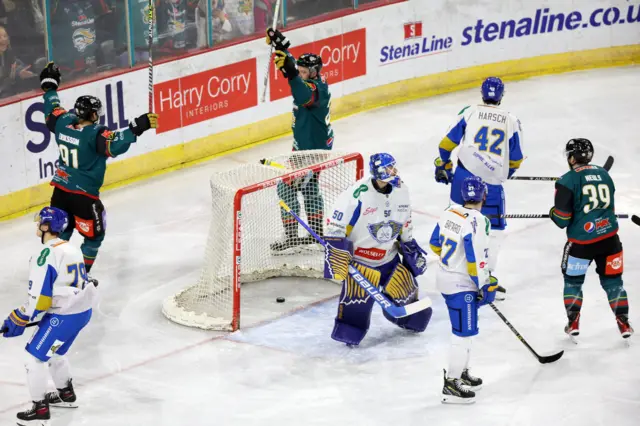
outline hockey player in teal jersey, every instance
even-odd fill
[[[59,166],[50,184],[54,187],[50,205],[68,212],[70,224],[60,236],[63,240],[69,240],[75,228],[84,236],[84,242],[81,247],[87,272],[91,270],[101,244],[104,238],[106,225],[106,211],[100,199],[100,190],[104,181],[107,159],[127,152],[131,144],[136,142],[138,137],[151,128],[157,128],[158,115],[150,113],[144,114],[135,119],[125,131],[111,131],[105,126],[99,124],[99,119],[102,114],[102,104],[98,98],[91,96],[82,96],[77,99],[74,112],[69,112],[62,107],[57,92],[62,77],[57,66],[51,61],[40,74],[41,87],[44,92],[44,110],[46,125],[54,135],[60,152]]]
[[[267,32],[267,43],[276,48],[274,61],[277,67],[287,79],[294,99],[292,129],[294,138],[293,151],[321,150],[332,150],[334,137],[330,121],[331,94],[327,82],[320,74],[322,67],[322,60],[319,55],[308,53],[303,54],[296,60],[287,50],[290,46],[290,42],[280,31],[269,28]],[[323,235],[324,200],[319,188],[319,173],[315,173],[308,178],[290,184],[280,183],[277,188],[279,197],[286,202],[297,215],[300,211],[300,205],[297,198],[297,192],[302,191],[308,222],[317,235]],[[272,250],[281,251],[303,244],[312,244],[316,241],[310,236],[298,237],[298,224],[286,211],[280,210],[285,232],[285,239],[272,244]],[[294,164],[295,168],[307,165],[305,164]],[[296,156],[292,154],[291,161],[295,163]]]
[[[567,228],[567,242],[563,251],[562,268],[564,279],[564,302],[568,320],[565,332],[571,336],[577,336],[579,332],[579,323],[583,297],[582,288],[589,265],[595,261],[601,285],[606,292],[610,307],[616,318],[618,327],[623,338],[628,338],[633,332],[628,320],[629,305],[622,278],[623,270],[623,248],[618,235],[618,227],[614,201],[615,187],[612,179],[604,168],[590,164],[594,150],[590,141],[581,137],[568,141],[565,152],[570,169],[556,184],[555,204],[550,211],[551,220],[560,228]]]

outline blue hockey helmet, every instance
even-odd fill
[[[484,201],[485,197],[487,193],[487,187],[483,180],[479,177],[475,176],[471,176],[464,179],[461,192],[462,192],[462,197],[465,202],[478,203]]]
[[[35,220],[37,222],[41,225],[46,224],[49,226],[49,232],[59,234],[63,232],[67,228],[69,221],[67,213],[64,211],[55,207],[45,207],[36,215]]]
[[[400,179],[397,175],[397,171],[395,167],[396,161],[392,155],[387,153],[377,153],[372,155],[371,155],[369,164],[371,176],[375,179],[389,183],[397,188],[400,184]]]
[[[482,84],[481,88],[482,98],[485,103],[489,103],[498,105],[501,101],[504,94],[504,85],[501,79],[497,77],[488,77]]]

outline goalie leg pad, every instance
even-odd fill
[[[351,345],[358,345],[365,336],[369,328],[372,309],[374,301],[349,275],[343,283],[338,310],[333,331],[331,337],[335,340]],[[379,287],[381,273],[376,269],[367,267],[354,261],[354,265],[365,278],[374,286]]]
[[[324,278],[342,281],[346,280],[348,276],[348,267],[352,259],[353,249],[353,242],[343,237],[325,237],[325,241],[328,243],[325,249]]]
[[[400,306],[403,306],[418,300],[418,286],[410,270],[396,259],[388,264],[382,267],[383,270],[388,269],[387,265],[392,265],[391,273],[388,276],[387,282],[384,288],[384,293],[390,297],[393,302]],[[389,321],[403,328],[418,332],[423,332],[427,327],[432,315],[432,309],[430,308],[424,310],[403,318],[394,318],[384,311],[383,314]]]

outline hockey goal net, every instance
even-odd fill
[[[281,198],[304,219],[321,232],[327,214],[340,194],[363,176],[363,157],[357,153],[349,154],[320,150],[296,152],[268,159],[266,164],[246,164],[234,169],[214,174],[210,180],[212,199],[212,212],[204,263],[198,282],[164,301],[163,310],[165,316],[176,323],[204,329],[234,331],[240,327],[241,288],[245,283],[281,276],[322,277],[324,254],[320,245],[311,243],[308,233],[279,208],[278,202]]]

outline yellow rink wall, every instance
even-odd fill
[[[332,104],[332,117],[339,119],[357,113],[380,107],[480,86],[483,79],[490,75],[497,75],[507,82],[531,77],[587,69],[640,64],[640,44],[630,45],[532,57],[467,68],[414,78],[371,88],[335,99]],[[173,146],[110,164],[105,177],[105,189],[110,189],[159,174],[179,169],[223,155],[282,137],[290,133],[290,113],[194,140],[185,144]],[[49,200],[52,190],[48,184],[41,184],[0,197],[0,220],[10,219],[41,207]]]

